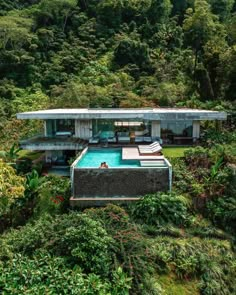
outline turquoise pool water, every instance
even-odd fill
[[[139,161],[133,161],[128,160],[122,161],[122,153],[121,149],[116,148],[118,149],[88,149],[88,150],[84,156],[79,161],[76,165],[75,167],[82,168],[99,168],[102,162],[106,162],[109,167],[131,168],[140,167],[140,165]]]

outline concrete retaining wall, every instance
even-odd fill
[[[84,169],[74,168],[73,187],[73,197],[131,197],[144,195],[148,193],[154,193],[158,191],[165,191],[169,190],[169,168],[149,168],[115,169],[110,168],[108,169]]]

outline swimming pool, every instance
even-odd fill
[[[99,168],[102,162],[106,162],[109,167],[110,168],[114,167],[125,168],[133,168],[140,167],[140,162],[135,160],[127,160],[123,161],[122,158],[122,152],[121,148],[108,148],[104,149],[88,149],[88,150],[77,163],[75,167],[78,168]]]

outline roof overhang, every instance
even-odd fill
[[[111,119],[118,120],[123,119],[130,120],[152,120],[150,121],[159,120],[222,120],[227,120],[227,112],[222,112],[206,110],[189,109],[167,108],[140,109],[113,109],[59,109],[43,110],[30,112],[18,113],[17,116],[18,119],[38,119],[42,120],[53,119],[76,119],[80,120],[89,119]]]

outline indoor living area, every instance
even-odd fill
[[[151,131],[151,121],[147,120],[118,120],[96,119],[92,121],[92,132],[93,136],[89,139],[89,143],[100,143],[98,142],[117,143],[119,144],[126,143],[152,142]]]

